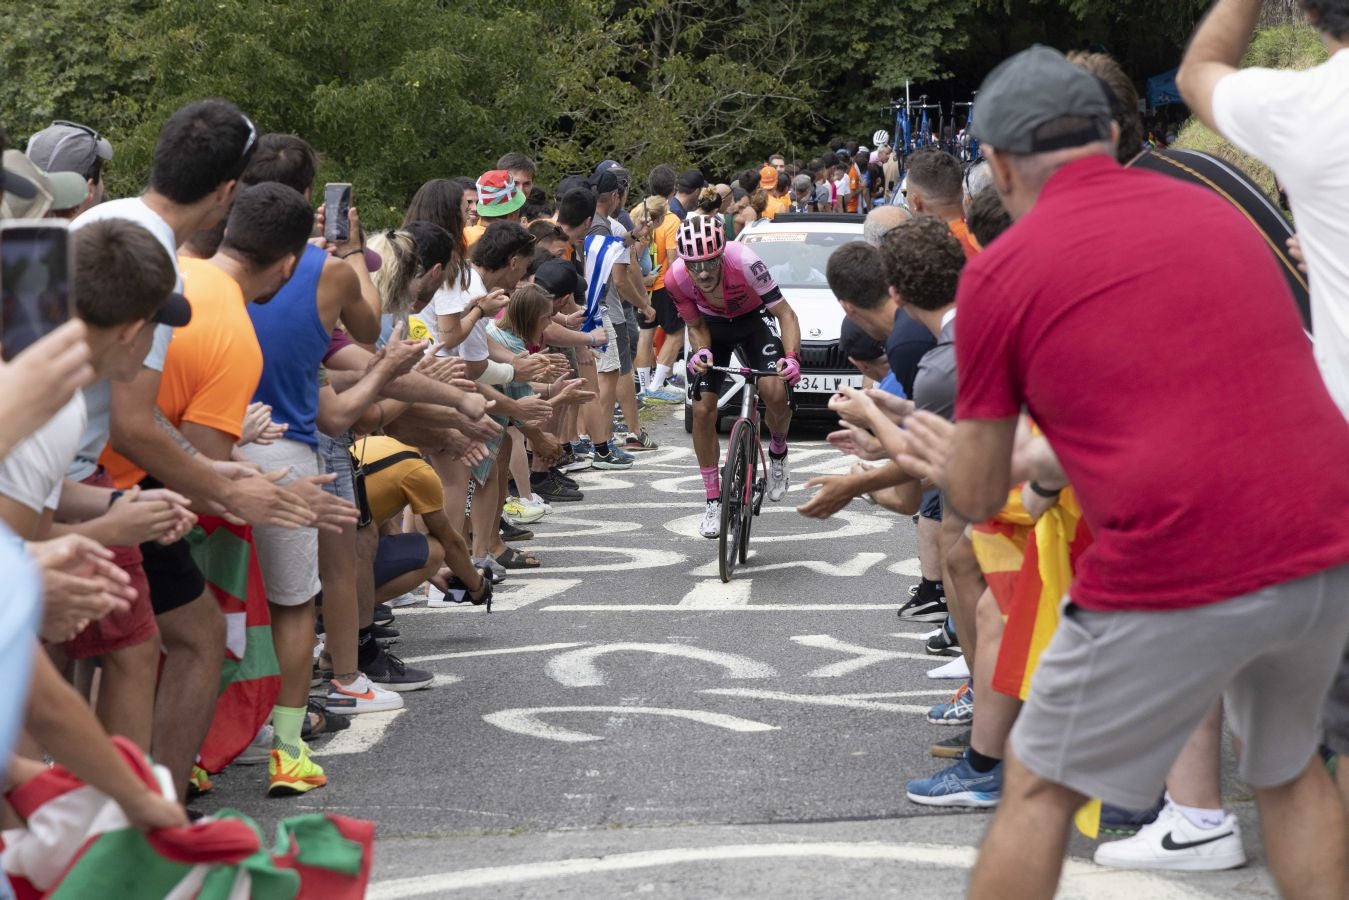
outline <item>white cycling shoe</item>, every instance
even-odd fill
[[[785,457],[779,459],[769,456],[768,499],[773,502],[779,502],[785,497],[790,485],[790,480]]]
[[[698,532],[705,538],[714,539],[720,537],[721,501],[717,500],[708,500],[706,506],[704,515]]]

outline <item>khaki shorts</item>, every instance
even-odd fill
[[[315,597],[320,589],[318,566],[318,532],[312,528],[291,529],[269,526],[253,526],[254,543],[269,602],[281,606],[300,606]],[[321,466],[316,450],[303,442],[281,439],[270,445],[249,444],[242,448],[247,457],[267,471],[290,467],[291,471],[277,483],[285,485],[299,478],[321,474]]]
[[[611,324],[606,323],[606,330],[608,337],[608,342],[603,351],[597,351],[597,372],[602,373],[618,372],[624,374],[631,372],[632,359],[628,351],[627,327],[625,323]]]
[[[1183,745],[1214,704],[1222,698],[1231,729],[1245,745],[1238,768],[1242,778],[1256,788],[1281,786],[1299,776],[1315,753],[1321,737],[1321,705],[1344,658],[1349,631],[1349,565],[1229,600],[1174,612],[1094,612],[1065,601],[1060,623],[1031,682],[1030,695],[1010,737],[1017,756],[1036,775],[1125,809],[1145,809],[1155,801]]]

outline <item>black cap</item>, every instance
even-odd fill
[[[556,197],[559,199],[575,189],[588,187],[587,177],[580,175],[568,175],[561,180],[556,191]]]
[[[37,194],[37,187],[29,180],[9,170],[0,168],[0,192],[11,193],[22,199],[33,199]]]
[[[850,319],[845,319],[841,326],[839,346],[844,356],[867,362],[878,359],[885,356],[885,346],[873,338]]]
[[[1025,154],[1047,152],[1081,146],[1110,139],[1111,105],[1097,78],[1069,61],[1057,50],[1038,44],[1005,60],[984,81],[974,106],[972,133],[980,141],[1002,151]],[[1085,119],[1088,124],[1075,132],[1037,138],[1036,133],[1042,126],[1063,118]]]
[[[186,326],[192,319],[192,309],[190,304],[183,294],[175,292],[170,294],[167,300],[152,319],[156,323],[177,327]]]
[[[625,191],[629,188],[632,179],[630,171],[614,160],[605,160],[598,165],[593,173],[597,175],[603,172],[609,172],[616,178],[619,184],[619,189]]]
[[[687,193],[701,190],[706,184],[706,180],[700,171],[696,169],[691,169],[685,171],[679,175],[677,182],[678,188]]]
[[[619,191],[620,187],[618,178],[611,171],[604,171],[593,174],[588,180],[587,185],[599,195],[603,195]]]
[[[585,283],[571,262],[561,259],[552,259],[541,263],[534,276],[535,284],[556,298],[571,294],[578,295],[585,290]]]

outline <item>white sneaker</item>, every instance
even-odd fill
[[[1228,813],[1220,826],[1205,830],[1194,825],[1168,802],[1153,823],[1145,826],[1134,836],[1123,840],[1099,845],[1094,856],[1095,864],[1116,868],[1185,871],[1212,871],[1230,869],[1244,865],[1247,860],[1242,843],[1239,823],[1234,815]]]
[[[404,701],[400,694],[383,688],[372,683],[362,672],[348,685],[343,686],[335,679],[329,680],[329,688],[325,703],[326,711],[332,714],[347,715],[394,710],[404,708]]]
[[[713,539],[720,537],[721,500],[707,500],[705,511],[699,531],[704,538]]]
[[[420,604],[425,600],[425,595],[416,593],[415,591],[409,591],[386,602],[391,609],[413,606]]]
[[[255,765],[269,762],[274,732],[273,726],[269,723],[265,723],[251,742],[232,762],[238,765]]]
[[[779,459],[769,456],[768,499],[773,502],[780,502],[788,491],[790,483],[789,475],[786,464],[786,457]]]

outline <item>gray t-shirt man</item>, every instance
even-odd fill
[[[611,277],[605,297],[605,322],[612,326],[624,325],[626,321],[626,314],[624,310],[624,302],[618,290],[617,291]],[[597,213],[593,218],[591,227],[587,233],[587,237],[600,234],[617,238],[621,240],[627,237],[628,232],[617,220]],[[630,260],[630,250],[625,246],[615,259],[616,264],[628,264]]]
[[[927,352],[920,361],[914,383],[914,402],[918,408],[927,410],[954,422],[954,415],[957,387],[954,323],[955,313],[953,308],[945,315],[936,346]]]

